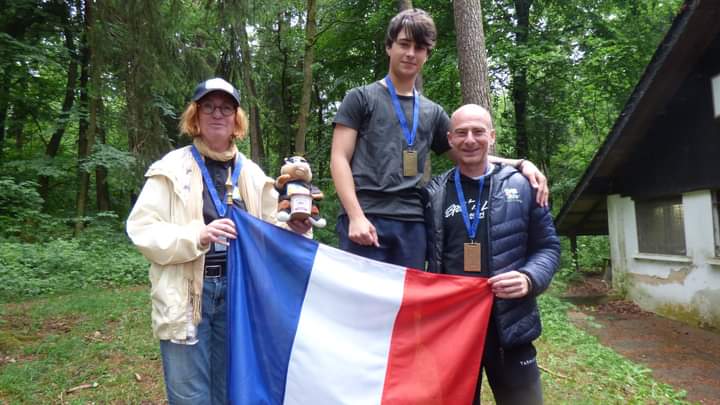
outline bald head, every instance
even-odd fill
[[[462,173],[471,177],[479,176],[485,173],[488,153],[495,141],[495,132],[493,128],[492,119],[489,112],[481,106],[473,104],[469,104],[461,107],[452,114],[448,139],[449,144],[453,151],[453,155]]]
[[[493,128],[492,118],[488,110],[481,106],[476,104],[467,104],[462,106],[453,112],[450,123],[451,127],[450,130],[452,131],[463,123],[469,120],[480,120],[485,123],[488,129],[492,130]]]

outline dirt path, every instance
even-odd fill
[[[633,303],[625,301],[609,301],[605,295],[607,289],[601,279],[593,278],[572,286],[566,294],[571,302],[575,302],[581,312],[570,312],[569,317],[578,326],[598,337],[602,344],[610,347],[623,356],[652,369],[654,378],[675,388],[687,390],[687,400],[704,404],[720,404],[720,332],[694,328],[683,323],[663,318],[642,310]],[[603,326],[599,328],[592,326],[592,322]]]

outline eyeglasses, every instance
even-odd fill
[[[233,115],[237,109],[233,106],[228,104],[223,104],[219,106],[214,105],[212,102],[207,101],[199,104],[202,113],[209,115],[214,114],[215,110],[219,109],[223,117],[227,117]]]
[[[453,133],[458,136],[465,137],[469,135],[469,134],[473,134],[478,137],[482,137],[490,133],[491,132],[484,128],[459,128],[454,130],[453,129]]]

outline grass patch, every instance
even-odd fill
[[[560,403],[620,403],[643,404],[653,403],[670,404],[685,404],[685,392],[676,390],[666,384],[658,382],[653,379],[649,368],[634,363],[599,343],[596,337],[588,334],[572,325],[566,314],[571,305],[562,301],[552,294],[541,296],[540,303],[544,328],[542,337],[537,341],[539,365],[545,369],[542,374],[546,402],[551,404]]]
[[[146,286],[120,289],[79,291],[68,295],[30,301],[19,304],[5,304],[0,306],[0,397],[0,403],[18,404],[65,403],[163,403],[165,398],[158,344],[151,334],[149,317],[150,301]],[[72,388],[97,382],[97,387],[78,390],[69,394],[65,391]]]
[[[165,403],[164,389],[158,344],[151,334],[149,317],[150,305],[147,287],[125,287],[105,290],[88,290],[13,304],[0,304],[0,403],[17,404],[59,403]],[[596,338],[573,326],[565,314],[571,305],[561,301],[551,292],[540,299],[544,328],[543,336],[537,341],[539,365],[546,370],[542,372],[545,402],[549,404],[605,404],[609,403],[652,404],[685,404],[685,393],[654,380],[648,368],[635,364],[600,344]],[[96,383],[97,387],[66,393],[69,388]],[[485,385],[483,403],[493,403],[489,388]]]
[[[150,328],[150,300],[147,286],[126,286],[108,289],[90,288],[78,289],[66,295],[54,295],[11,303],[0,304],[0,404],[79,403],[165,403],[165,397],[159,348]],[[649,369],[628,360],[598,342],[597,338],[573,326],[567,316],[567,310],[573,306],[556,298],[572,277],[572,272],[560,271],[549,292],[540,298],[544,330],[541,338],[537,341],[539,365],[543,368],[542,377],[545,400],[547,404],[595,404],[618,403],[641,404],[685,404],[685,393],[653,379]],[[493,404],[491,391],[485,382],[483,404]],[[73,387],[96,384],[96,386],[67,393]],[[110,275],[117,262],[111,265],[100,272]],[[143,278],[147,269],[140,256]],[[64,271],[59,273],[72,276],[71,272]]]

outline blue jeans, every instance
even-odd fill
[[[348,239],[349,221],[347,215],[342,215],[338,218],[336,229],[339,239],[339,248],[350,253],[384,262],[421,270],[425,270],[426,239],[426,231],[424,222],[416,222],[395,220],[372,215],[367,215],[368,220],[373,224],[376,230],[380,247],[359,245]]]
[[[197,330],[197,336],[198,342],[194,345],[173,344],[170,340],[161,340],[160,344],[167,396],[170,405],[183,404],[227,404],[226,385],[227,354],[226,341],[226,302],[225,298],[227,285],[226,277],[204,279],[202,302],[202,318]]]

